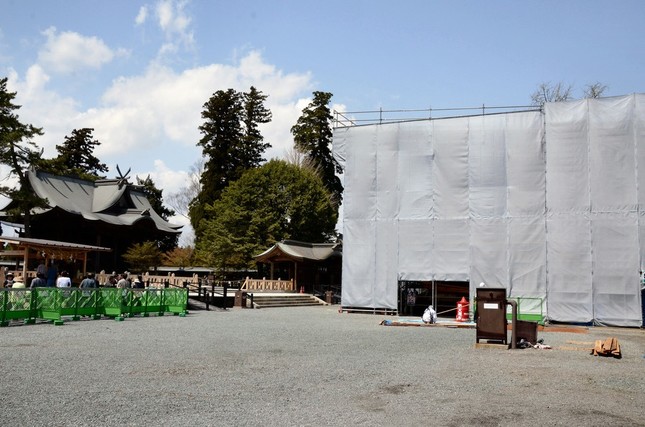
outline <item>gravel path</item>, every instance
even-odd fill
[[[252,310],[232,309],[225,312],[193,312],[184,318],[173,316],[127,319],[121,323],[110,319],[67,321],[63,327],[46,324],[12,326],[0,329],[1,389],[0,426],[160,425],[365,426],[462,425],[645,425],[645,330],[592,327],[587,334],[544,332],[539,334],[554,350],[508,350],[474,349],[475,330],[438,327],[388,327],[379,325],[384,316],[338,313],[336,306]],[[622,359],[595,357],[578,348],[590,347],[593,340],[617,336],[624,354]]]

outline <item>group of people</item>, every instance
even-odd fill
[[[5,277],[5,279],[3,283],[3,287],[10,288],[24,288],[26,287],[23,279],[21,276],[15,277],[14,278],[14,274],[9,272]]]
[[[68,271],[61,271],[60,275],[53,264],[47,268],[44,264],[40,264],[36,270],[36,276],[29,283],[29,288],[47,287],[68,288],[72,287],[72,280]],[[119,274],[113,273],[103,285],[104,287],[129,288],[146,288],[141,275],[130,275],[128,272]],[[0,282],[4,287],[11,288],[26,288],[26,282],[21,276],[15,277],[13,272],[7,272],[5,276],[4,282]],[[99,288],[99,282],[94,273],[88,273],[79,284],[79,288]]]
[[[141,276],[136,276],[135,275],[133,279],[130,274],[126,273],[118,274],[113,273],[110,277],[105,285],[107,287],[113,287],[125,289],[126,288],[144,288],[145,286]]]
[[[55,281],[49,281],[43,273],[37,272],[36,276],[31,280],[29,288],[48,287],[52,287],[65,288],[73,286],[71,280],[67,271],[63,271],[56,277]],[[17,289],[26,287],[25,281],[22,276],[14,277],[14,273],[8,272],[5,277],[3,284],[4,287]],[[87,278],[81,283],[81,287],[94,287],[98,286],[93,278],[93,274],[90,273]],[[94,282],[94,286],[91,285],[92,281]],[[87,283],[83,286],[83,282]]]

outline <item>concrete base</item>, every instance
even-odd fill
[[[478,349],[487,349],[502,350],[506,350],[510,349],[508,344],[503,344],[483,343],[475,343],[475,348]]]

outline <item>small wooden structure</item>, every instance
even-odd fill
[[[0,251],[0,257],[4,257],[16,259],[16,266],[15,270],[18,271],[20,262],[22,259],[22,275],[25,280],[36,275],[36,271],[29,271],[30,260],[47,265],[54,261],[67,260],[82,261],[82,272],[84,276],[87,271],[87,253],[96,251],[105,252],[111,252],[110,248],[73,243],[32,238],[0,236],[0,241],[5,245]],[[0,272],[0,283],[4,282],[4,268]]]
[[[306,292],[325,291],[335,288],[340,290],[341,282],[342,260],[342,242],[330,243],[312,243],[289,240],[284,240],[277,243],[262,253],[254,257],[259,266],[258,271],[262,265],[269,267],[269,280],[279,279],[290,281],[293,290]]]

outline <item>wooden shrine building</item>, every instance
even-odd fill
[[[284,240],[277,243],[262,253],[254,257],[258,265],[258,276],[272,279],[293,280],[295,290],[301,290],[308,293],[323,292],[329,290],[340,291],[342,264],[342,243],[310,243],[291,240]]]
[[[164,219],[153,209],[144,192],[143,187],[129,183],[126,175],[115,179],[104,179],[92,181],[55,175],[38,171],[32,168],[28,172],[29,181],[36,194],[47,201],[48,207],[32,210],[30,222],[31,238],[70,243],[110,249],[110,252],[98,251],[86,253],[87,258],[70,260],[75,263],[76,270],[80,270],[80,262],[84,263],[88,271],[124,271],[126,267],[122,258],[123,253],[133,244],[148,241],[156,241],[175,236],[181,232],[181,226],[172,224]],[[4,208],[4,217],[8,210],[12,208],[12,202]],[[18,234],[23,238],[24,229]]]

